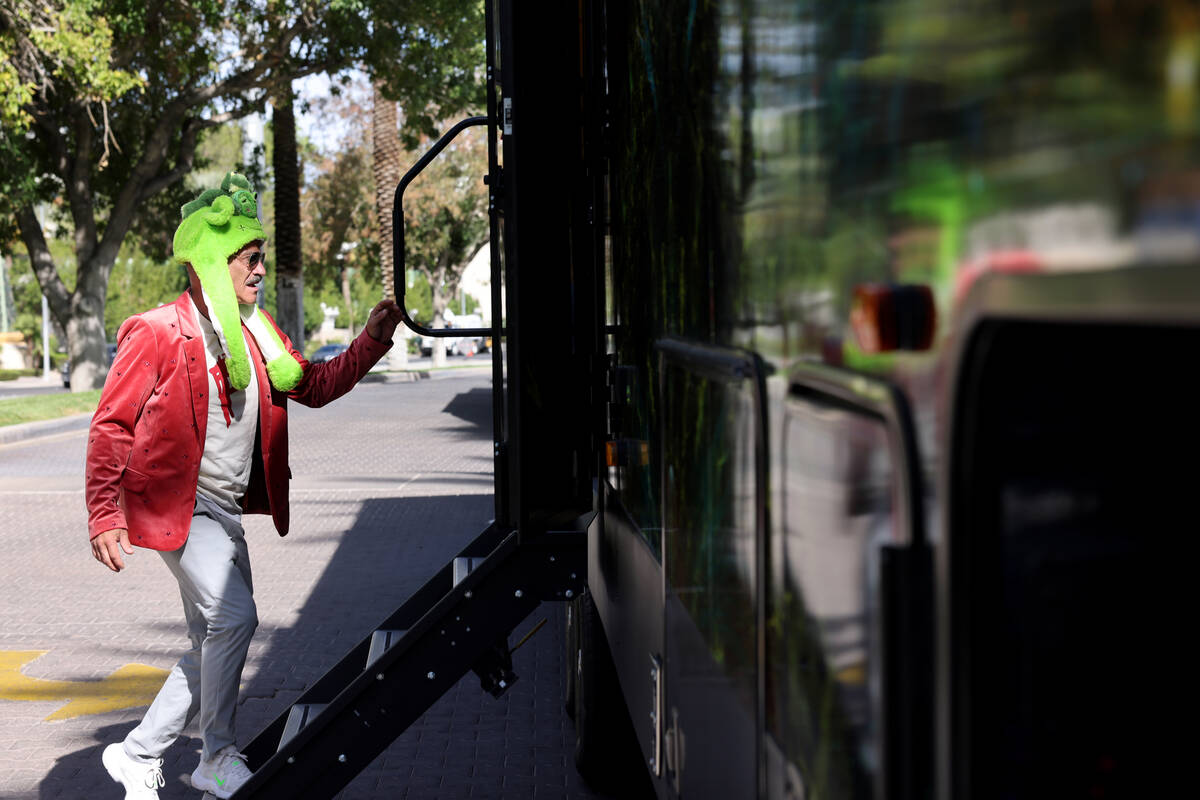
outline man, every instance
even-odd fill
[[[309,364],[256,302],[265,273],[262,231],[254,192],[246,178],[230,172],[219,189],[208,190],[186,206],[173,243],[174,259],[188,269],[189,289],[174,302],[127,319],[118,333],[118,348],[91,425],[86,465],[86,495],[93,557],[119,573],[134,545],[158,551],[179,584],[191,647],[172,670],[139,726],[103,751],[102,762],[113,779],[125,787],[127,799],[156,800],[162,783],[162,754],[198,714],[203,745],[200,763],[192,775],[192,786],[228,799],[251,775],[234,740],[234,719],[240,678],[257,620],[248,551],[241,523],[242,513],[270,513],[281,537],[288,531],[287,399],[318,407],[348,392],[388,350],[401,310],[389,300],[374,307],[362,333],[341,356],[322,364]]]

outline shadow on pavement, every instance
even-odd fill
[[[38,800],[70,800],[116,798],[123,796],[120,785],[113,782],[101,763],[101,751],[110,743],[122,741],[126,734],[136,726],[136,721],[102,726],[94,731],[95,743],[60,757],[39,786]],[[164,759],[164,772],[165,786],[159,790],[160,800],[174,800],[178,798],[198,798],[201,794],[191,787],[188,777],[198,762],[201,743],[199,739],[185,736],[178,740]]]
[[[456,395],[446,406],[442,411],[476,427],[463,431],[463,435],[474,437],[491,436],[492,428],[492,392],[491,388],[478,387]]]
[[[261,552],[276,554],[272,561],[255,554],[255,582],[259,604],[274,603],[277,619],[291,594],[308,594],[288,627],[261,626],[251,646],[251,663],[240,695],[237,724],[239,742],[246,744],[487,526],[495,512],[491,494],[449,496],[373,498],[362,502],[351,528],[343,532],[311,531],[315,539],[338,539],[314,584],[302,573],[313,551],[289,540]],[[544,618],[550,622],[513,656],[519,680],[498,700],[483,692],[470,672],[338,796],[347,800],[380,800],[396,798],[596,798],[582,783],[573,766],[574,730],[563,711],[564,644],[561,606],[545,603],[514,630],[513,643]],[[121,795],[99,762],[103,745],[122,739],[137,723],[129,721],[96,729],[93,742],[61,757],[40,785],[39,798],[115,798]],[[183,779],[197,764],[200,739],[185,736],[165,754],[163,800],[200,797]],[[476,426],[470,435],[488,437],[491,425],[491,391],[481,388],[457,395],[444,411]],[[316,511],[296,502],[292,516]],[[179,610],[172,603],[163,620],[166,624]]]
[[[596,798],[583,784],[573,766],[574,730],[563,711],[564,644],[561,606],[546,603],[514,629],[513,643],[544,618],[551,622],[514,655],[514,668],[520,678],[507,694],[498,700],[483,692],[475,675],[469,673],[338,795],[345,800],[381,800],[395,798]],[[462,495],[453,497],[381,498],[367,500],[304,604],[294,627],[270,632],[255,675],[243,688],[238,721],[239,741],[245,742],[287,709],[305,688],[317,680],[487,526],[494,513],[492,495]]]

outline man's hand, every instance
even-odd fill
[[[121,553],[122,549],[126,554],[133,554],[133,549],[128,540],[128,534],[126,529],[113,529],[100,534],[93,538],[91,542],[94,557],[115,572],[121,571],[125,566]]]
[[[402,319],[401,310],[393,300],[385,300],[377,304],[371,312],[365,326],[367,333],[375,340],[381,342],[391,341],[395,329]]]

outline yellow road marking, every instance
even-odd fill
[[[126,708],[148,705],[164,682],[169,671],[141,664],[127,664],[100,681],[62,681],[31,678],[21,673],[22,667],[43,655],[48,651],[0,651],[0,700],[53,702],[66,701],[64,705],[48,716],[44,721],[60,720],[103,713]]]

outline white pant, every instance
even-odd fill
[[[209,499],[199,495],[186,545],[175,551],[159,552],[178,582],[192,647],[175,665],[138,727],[125,737],[124,748],[130,757],[143,761],[159,758],[198,714],[205,761],[210,760],[221,748],[235,743],[234,723],[240,680],[252,635],[258,625],[248,550],[240,520],[216,508]]]

